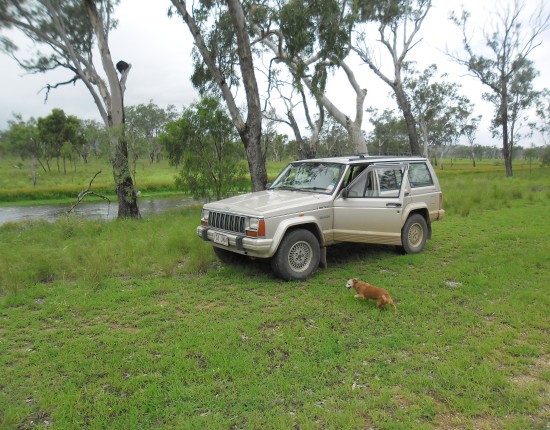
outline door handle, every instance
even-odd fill
[[[387,202],[386,207],[393,207],[397,208],[402,207],[402,204],[400,203],[388,203]]]

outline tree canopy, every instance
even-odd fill
[[[181,118],[168,124],[165,132],[160,135],[160,142],[166,148],[171,163],[181,167],[176,183],[197,198],[219,199],[228,194],[228,190],[233,189],[235,179],[244,174],[244,167],[241,161],[244,155],[241,147],[237,142],[238,138],[233,124],[225,109],[221,107],[215,98],[203,98],[200,102],[196,103],[185,109]]]

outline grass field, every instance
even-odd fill
[[[455,166],[440,173],[449,217],[434,225],[434,235],[422,254],[402,256],[389,248],[345,244],[329,249],[328,266],[305,282],[284,283],[273,277],[267,264],[257,261],[242,267],[219,264],[208,246],[195,236],[199,207],[132,221],[101,222],[64,217],[55,223],[9,224],[0,228],[0,429],[79,429],[84,428],[207,429],[547,429],[550,425],[549,287],[550,283],[550,171],[518,168],[513,178],[505,178],[502,169],[489,165],[474,172]],[[344,285],[349,277],[360,277],[391,291],[399,313],[377,311],[373,303],[356,301]]]
[[[65,175],[62,166],[59,172],[54,161],[50,163],[51,171],[45,173],[38,164],[36,167],[37,185],[33,186],[30,170],[30,161],[23,162],[10,158],[0,159],[0,205],[18,205],[74,201],[79,192],[85,190],[96,173],[101,172],[93,182],[92,190],[99,194],[115,199],[114,184],[112,169],[107,160],[91,157],[88,163],[78,162],[75,169],[71,166]],[[178,173],[178,169],[170,165],[167,160],[152,164],[145,160],[140,160],[136,167],[135,183],[142,196],[179,193],[185,193],[185,190],[178,190],[175,185],[175,178]],[[268,163],[268,176],[272,181],[287,163],[286,162]],[[243,187],[249,186],[249,178],[242,178]]]

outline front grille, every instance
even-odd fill
[[[212,227],[238,233],[245,233],[245,217],[243,216],[224,213],[210,211],[208,219],[209,226]]]

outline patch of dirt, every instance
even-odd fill
[[[30,430],[34,429],[38,427],[46,427],[52,424],[51,416],[47,411],[40,410],[33,413],[26,418],[17,426],[17,430]]]

